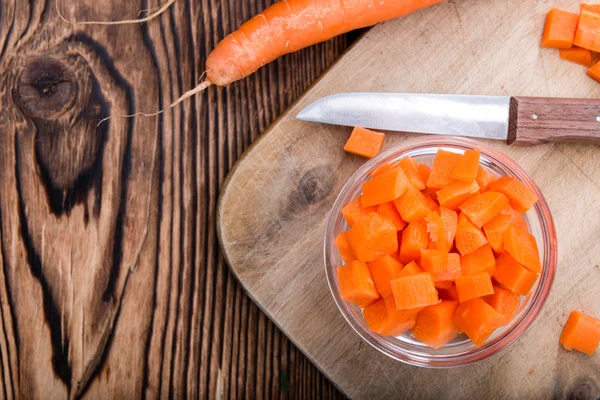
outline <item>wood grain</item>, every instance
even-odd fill
[[[199,82],[208,52],[228,33],[273,1],[269,0],[217,0],[179,1],[159,19],[147,24],[120,26],[74,26],[58,20],[53,0],[4,0],[0,4],[0,297],[0,398],[288,398],[336,398],[340,395],[246,296],[225,265],[216,240],[215,223],[217,194],[228,171],[247,146],[346,48],[350,38],[343,37],[277,61],[250,78],[224,89],[213,89],[156,118],[114,118],[98,126],[102,118],[162,108]],[[76,2],[59,1],[57,5],[69,20],[116,20],[135,17],[139,10],[158,7],[159,1],[80,0]]]
[[[229,178],[220,200],[219,217],[220,237],[228,262],[252,297],[346,394],[355,399],[404,398],[471,398],[475,399],[570,398],[597,399],[600,395],[600,354],[590,356],[565,351],[559,344],[559,334],[571,310],[577,309],[599,317],[600,245],[596,239],[600,231],[600,148],[592,145],[554,143],[530,147],[508,146],[501,141],[487,143],[519,162],[539,186],[549,204],[558,233],[558,263],[554,286],[540,314],[530,329],[508,349],[476,365],[452,370],[430,370],[407,366],[389,358],[362,342],[337,311],[326,282],[323,263],[323,237],[329,211],[342,186],[365,160],[345,154],[342,149],[351,129],[299,121],[294,118],[301,109],[321,97],[339,92],[372,91],[558,97],[599,98],[600,88],[580,67],[560,60],[555,50],[539,48],[545,13],[552,7],[578,11],[579,2],[564,0],[541,2],[536,0],[490,1],[465,0],[448,2],[372,29],[251,148]],[[408,138],[411,134],[391,133],[386,136],[386,149]]]

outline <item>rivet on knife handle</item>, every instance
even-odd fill
[[[533,145],[551,142],[563,142],[567,141],[600,144],[600,100],[594,99],[539,98],[535,97],[512,97],[510,103],[508,135],[508,143],[518,145]]]

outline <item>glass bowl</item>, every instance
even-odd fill
[[[527,331],[538,315],[549,294],[554,279],[557,261],[557,240],[553,220],[548,206],[543,196],[535,184],[522,168],[507,156],[477,141],[455,137],[430,136],[408,140],[370,160],[358,169],[342,189],[333,206],[326,228],[324,251],[325,265],[327,280],[336,305],[349,324],[365,341],[378,350],[395,359],[412,365],[430,368],[446,368],[464,366],[487,358],[505,349]],[[514,176],[530,187],[539,198],[535,206],[524,215],[532,234],[536,239],[542,260],[543,270],[537,282],[527,297],[521,297],[521,305],[516,315],[508,325],[495,331],[482,347],[478,348],[464,335],[460,335],[452,342],[437,351],[411,337],[410,331],[396,337],[384,336],[371,332],[362,316],[360,308],[341,299],[336,274],[336,268],[344,264],[334,242],[339,233],[349,228],[340,211],[349,202],[361,193],[361,186],[364,181],[369,179],[371,172],[380,165],[397,161],[406,156],[411,156],[417,161],[431,166],[434,157],[438,149],[461,153],[468,149],[479,149],[481,153],[481,165],[489,171],[501,176]]]

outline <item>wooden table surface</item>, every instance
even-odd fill
[[[54,0],[1,0],[0,5],[0,297],[0,398],[158,398],[341,398],[334,387],[250,301],[223,261],[215,234],[215,209],[221,183],[242,152],[337,58],[353,39],[346,36],[286,57],[261,70],[257,75],[223,89],[214,88],[157,118],[114,118],[97,127],[100,118],[162,108],[199,82],[208,52],[228,33],[275,0],[179,0],[163,17],[150,23],[124,26],[74,26],[58,19]],[[56,5],[69,20],[115,20],[135,17],[139,10],[158,7],[158,0],[60,0]]]

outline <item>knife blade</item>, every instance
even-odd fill
[[[470,137],[489,139],[505,140],[510,144],[529,145],[557,141],[580,141],[600,144],[600,100],[497,96],[423,94],[359,92],[357,93],[342,93],[324,97],[312,103],[297,114],[296,119],[306,121],[347,126],[357,126],[381,130]]]

